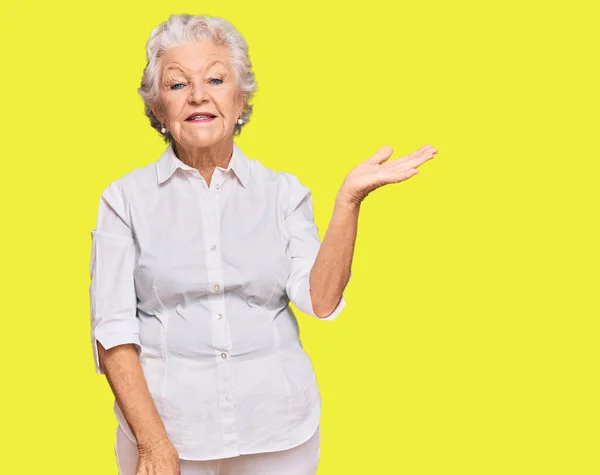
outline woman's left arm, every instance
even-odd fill
[[[393,151],[391,147],[383,147],[376,154],[354,168],[346,177],[337,195],[333,214],[317,256],[310,272],[310,294],[315,314],[320,318],[326,318],[336,307],[342,297],[342,293],[350,277],[350,271],[356,240],[360,205],[369,193],[384,185],[403,181],[418,173],[416,168],[433,157],[438,152],[434,147],[427,145],[405,157],[388,161]]]
[[[332,217],[324,237],[315,262],[310,271],[310,294],[315,314],[320,318],[324,318],[331,314],[338,304],[342,296],[343,291],[348,282],[355,245],[360,207],[360,203],[350,200],[341,189],[337,197]]]

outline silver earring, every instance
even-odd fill
[[[167,130],[166,129],[163,125],[161,129],[160,128],[161,133],[165,134]]]
[[[237,123],[241,125],[242,123],[243,125],[243,121],[240,117],[237,122]]]

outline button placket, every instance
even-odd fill
[[[233,361],[230,353],[228,323],[225,318],[224,291],[222,276],[221,256],[218,244],[220,240],[219,231],[219,207],[220,193],[213,193],[209,190],[203,193],[200,200],[204,233],[205,252],[210,291],[208,298],[209,310],[216,318],[212,320],[212,343],[217,361],[216,368],[222,431],[224,448],[227,453],[234,454],[238,453],[235,415],[233,403],[233,372],[231,367]],[[215,182],[214,189],[220,189],[219,183]],[[214,178],[219,179],[219,175],[216,170]]]

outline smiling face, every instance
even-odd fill
[[[215,45],[208,39],[168,49],[159,60],[160,71],[158,103],[152,107],[152,111],[173,137],[176,143],[186,148],[203,148],[210,147],[232,138],[235,125],[244,108],[245,96],[237,87],[228,47]],[[209,120],[189,120],[188,116],[202,111],[215,117]]]

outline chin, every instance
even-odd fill
[[[200,134],[196,134],[188,139],[190,140],[185,141],[192,147],[200,148],[204,148],[212,146],[217,144],[226,138],[220,135],[205,133]]]

